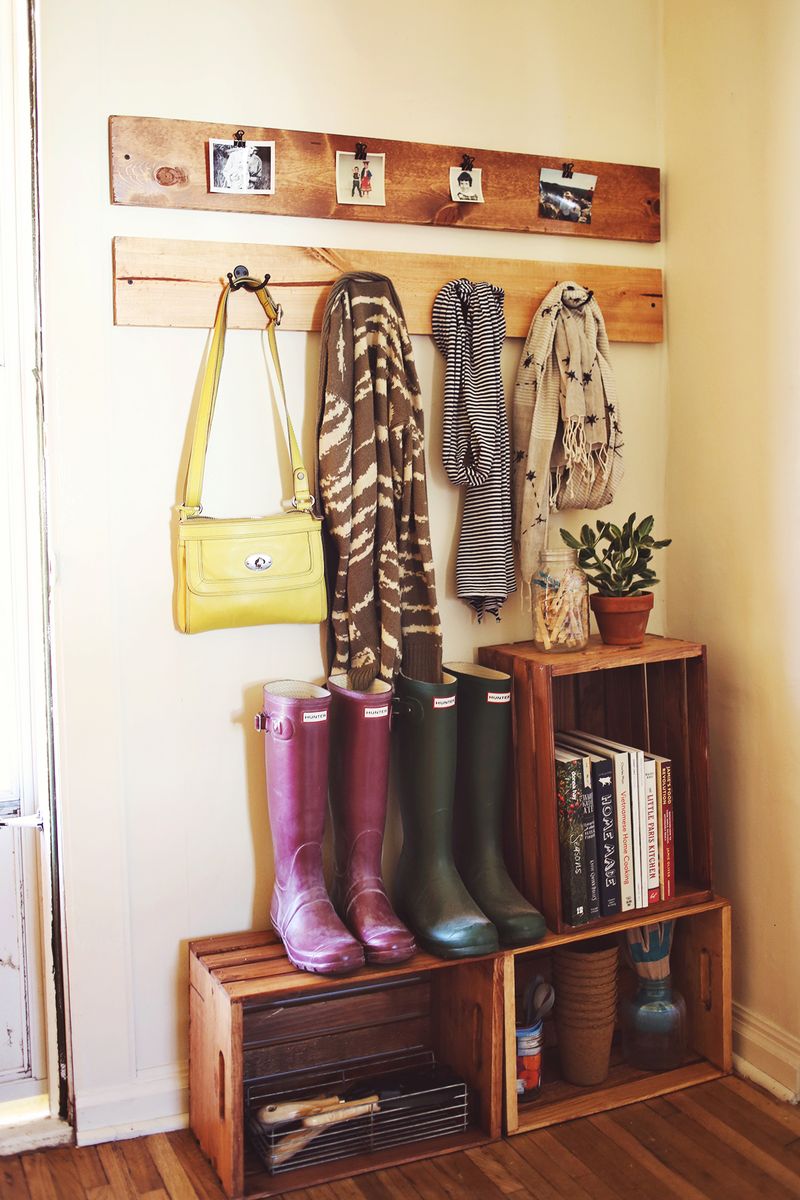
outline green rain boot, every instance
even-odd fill
[[[455,810],[455,842],[457,867],[469,893],[497,928],[501,944],[519,946],[537,942],[547,933],[544,918],[519,892],[509,877],[502,854],[502,826],[503,810],[509,787],[508,771],[511,727],[511,679],[509,675],[473,664],[457,662],[447,664],[446,670],[458,680],[458,756]]]
[[[395,909],[425,950],[444,958],[456,958],[493,953],[498,950],[498,935],[494,926],[478,908],[460,878],[453,859],[453,809],[456,767],[456,679],[444,673],[442,683],[435,684],[410,679],[400,674],[395,683],[396,696],[393,729],[398,772],[399,796],[403,830],[403,845],[395,878]]]

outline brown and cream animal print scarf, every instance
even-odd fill
[[[546,544],[550,510],[598,508],[610,503],[623,473],[621,424],[614,376],[609,357],[609,344],[602,313],[591,291],[569,280],[553,286],[535,314],[524,347],[516,383],[513,406],[513,485],[515,536],[519,544],[523,584],[527,586],[538,566],[538,553]]]
[[[333,570],[331,618],[335,644],[334,669],[350,672],[354,688],[364,690],[376,676],[390,683],[401,668],[407,676],[437,683],[441,677],[442,639],[429,530],[421,394],[413,353],[400,301],[388,277],[366,272],[343,275],[333,286],[326,305],[321,335],[320,406],[318,433],[318,493],[332,548]]]

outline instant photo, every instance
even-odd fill
[[[337,151],[336,160],[336,191],[338,203],[360,206],[385,206],[385,154],[372,154],[363,159],[357,159],[354,152]]]
[[[571,177],[566,177],[563,172],[556,169],[542,168],[540,173],[539,196],[539,214],[541,218],[591,225],[592,204],[597,177],[589,174],[575,174]]]
[[[450,191],[452,200],[463,203],[484,203],[482,187],[482,168],[473,168],[466,170],[460,167],[450,167]]]
[[[240,143],[232,140],[212,139],[208,141],[210,192],[245,194],[259,193],[274,194],[275,186],[275,143],[271,141],[247,141]]]

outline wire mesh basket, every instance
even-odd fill
[[[271,1175],[410,1143],[455,1134],[467,1129],[469,1104],[467,1085],[448,1068],[437,1064],[433,1052],[420,1047],[389,1055],[373,1056],[313,1071],[301,1071],[245,1082],[245,1122],[250,1143]]]

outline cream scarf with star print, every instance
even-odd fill
[[[609,358],[609,345],[603,317],[593,293],[571,280],[553,286],[536,313],[527,336],[517,377],[513,405],[513,486],[515,537],[519,545],[523,585],[528,585],[538,566],[539,551],[546,546],[550,511],[571,508],[598,508],[610,503],[623,473],[621,424],[614,377]]]

